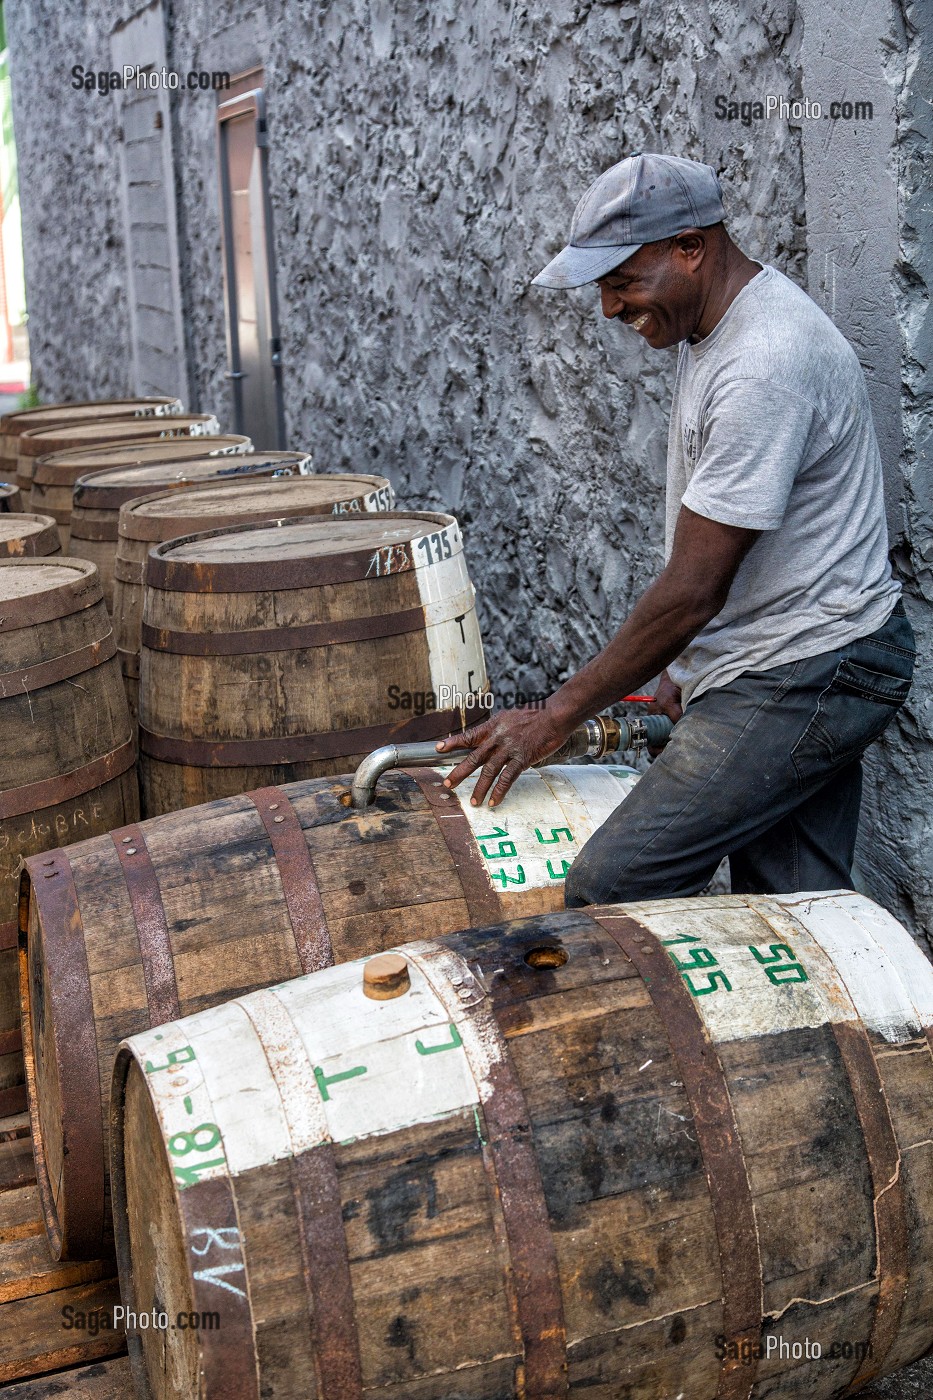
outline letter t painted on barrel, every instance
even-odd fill
[[[328,1091],[330,1085],[366,1074],[368,1069],[362,1066],[328,1076],[320,1066],[314,1066],[314,1076],[322,1098],[326,1103],[331,1097]]]

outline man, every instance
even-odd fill
[[[567,905],[685,895],[702,891],[726,854],[737,893],[850,887],[861,792],[861,756],[907,698],[914,662],[914,638],[889,564],[880,461],[864,378],[854,351],[814,302],[776,269],[748,259],[726,234],[719,181],[709,165],[644,153],[623,160],[594,181],[575,211],[569,243],[534,281],[540,287],[565,288],[598,283],[604,317],[618,320],[656,349],[680,346],[667,453],[667,565],[602,652],[556,690],[542,708],[507,711],[437,745],[439,752],[475,748],[446,781],[453,787],[480,767],[472,801],[499,804],[522,769],[554,752],[577,724],[658,676],[657,707],[678,722],[667,748],[572,864],[566,883]]]

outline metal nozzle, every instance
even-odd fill
[[[609,753],[641,748],[646,746],[661,747],[666,743],[673,726],[670,720],[660,715],[648,715],[632,720],[619,721],[609,716],[598,716],[585,722],[575,729],[560,748],[533,766],[538,767],[584,757],[599,758]],[[390,769],[420,766],[438,766],[448,763],[457,764],[475,752],[468,749],[441,755],[436,750],[436,740],[383,746],[369,754],[357,768],[350,790],[352,808],[364,809],[373,803],[378,779]]]

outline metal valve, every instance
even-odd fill
[[[598,758],[610,753],[634,749],[639,751],[647,746],[664,747],[674,725],[663,715],[650,715],[631,720],[619,721],[609,716],[601,715],[586,721],[575,729],[560,748],[533,766],[538,767],[586,757]],[[466,749],[444,756],[437,752],[435,740],[384,746],[367,755],[356,771],[350,790],[352,808],[361,809],[372,804],[379,778],[390,769],[458,763],[472,754],[473,750]]]

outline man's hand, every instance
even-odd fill
[[[489,807],[498,806],[522,771],[556,751],[565,741],[572,729],[560,725],[544,706],[503,711],[463,732],[439,741],[436,746],[439,754],[469,747],[476,751],[458,765],[444,781],[446,787],[453,788],[478,769],[482,768],[471,798],[471,805],[480,805],[492,787]]]
[[[666,670],[662,672],[655,688],[655,700],[646,708],[649,713],[666,715],[675,725],[683,714],[683,708],[681,702],[681,688],[675,684]],[[650,758],[655,758],[664,750],[660,747],[648,746],[648,751]]]
[[[681,688],[672,681],[666,670],[663,671],[655,688],[655,695],[654,702],[647,707],[648,712],[662,714],[671,719],[672,723],[676,723],[683,716],[683,710],[681,702]]]

